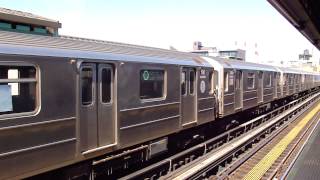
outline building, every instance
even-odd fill
[[[204,47],[200,41],[197,41],[193,43],[193,50],[189,52],[199,54],[205,56],[222,57],[220,58],[233,59],[238,60],[245,61],[246,53],[246,51],[241,49],[229,50],[218,50],[218,48],[216,47]]]
[[[218,51],[216,47],[204,47],[200,41],[195,41],[193,44],[193,50],[189,52],[197,54],[199,54],[203,56],[211,56],[215,57],[219,55]]]
[[[310,54],[308,49],[307,49],[303,51],[303,53],[298,55],[297,59],[288,61],[286,65],[287,66],[289,67],[303,69],[309,71],[318,71],[319,65],[319,59],[317,59],[314,57],[313,57],[312,53]]]
[[[234,50],[223,50],[219,51],[219,57],[225,58],[238,60],[245,61],[246,59],[246,51],[241,49],[238,49]]]
[[[28,33],[35,34],[48,35],[57,36],[58,34],[58,29],[61,28],[61,24],[57,21],[36,15],[30,13],[13,10],[8,9],[4,8],[0,8],[0,29],[4,30],[8,30],[10,31]]]

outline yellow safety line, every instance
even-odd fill
[[[263,159],[261,159],[259,163],[254,166],[250,171],[243,179],[246,180],[257,180],[262,178],[263,176],[272,165],[279,157],[287,147],[295,138],[308,122],[319,112],[320,108],[320,102],[316,107],[303,118],[286,136],[269,152],[265,155]]]

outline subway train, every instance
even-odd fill
[[[290,69],[212,57],[203,57],[195,54],[127,44],[65,36],[45,36],[0,30],[0,179],[17,179],[31,177],[39,174],[68,179],[83,177],[94,178],[95,167],[104,168],[110,174],[120,168],[125,169],[150,159],[168,150],[168,144],[175,135],[200,126],[206,126],[215,121],[246,110],[257,112],[272,108],[274,102],[290,98],[319,88],[320,84],[319,74]]]

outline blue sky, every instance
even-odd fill
[[[303,52],[304,49],[308,49],[313,53],[315,57],[319,58],[319,51],[315,48],[265,0],[196,0],[94,0],[57,0],[53,1],[45,0],[0,0],[0,6],[2,7],[30,12],[36,14],[58,20],[62,23],[61,34],[114,41],[165,48],[172,46],[180,50],[188,51],[192,49],[192,42],[197,40],[202,41],[204,45],[215,46],[222,49],[238,48],[246,48],[250,51],[259,51],[258,57],[248,55],[249,61],[269,61],[271,60],[276,62],[297,59],[299,53]],[[253,45],[258,44],[257,49]],[[237,41],[237,47],[234,46]]]

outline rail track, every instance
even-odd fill
[[[319,111],[315,117],[314,117],[312,121],[308,127],[298,139],[294,146],[281,162],[276,168],[273,173],[272,176],[272,177],[280,179],[284,179],[288,174],[289,171],[299,156],[304,147],[310,138],[311,136],[319,125],[320,123],[319,118],[320,120],[320,114]]]
[[[222,171],[215,175],[210,178],[213,179],[245,179],[250,177],[250,172],[251,172],[254,167],[258,167],[258,163],[262,163],[262,160],[267,160],[269,161],[272,157],[277,159],[268,167],[264,173],[259,176],[258,179],[266,179],[281,178],[285,172],[288,167],[288,165],[292,160],[294,156],[307,140],[310,135],[313,131],[316,126],[319,122],[319,112],[309,121],[306,124],[297,134],[287,145],[285,149],[284,148],[282,152],[278,152],[279,156],[276,156],[275,147],[288,137],[287,137],[290,132],[299,125],[303,119],[307,114],[309,109],[313,109],[314,105],[317,105],[318,100],[308,106],[306,111],[300,112],[298,116],[277,129],[274,133],[257,144],[253,145],[252,149],[248,152],[244,154]],[[256,178],[258,177],[251,177],[252,178]]]
[[[273,138],[289,126],[298,116],[302,114],[317,101],[320,96],[320,93],[314,92],[292,102],[251,120],[216,137],[177,154],[145,168],[121,178],[122,179],[198,179],[209,178],[207,177],[222,179],[229,177],[232,173],[236,172],[237,168],[252,156]]]

